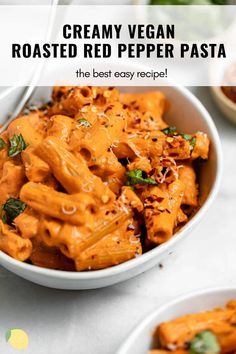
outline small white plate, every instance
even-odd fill
[[[168,321],[187,314],[210,310],[214,308],[224,306],[228,300],[236,299],[236,288],[216,288],[196,292],[183,296],[171,302],[164,305],[156,310],[140,323],[128,337],[124,344],[121,347],[116,354],[148,354],[148,351],[153,348],[153,341],[152,334],[155,329],[161,322]]]

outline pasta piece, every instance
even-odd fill
[[[166,98],[161,92],[153,91],[154,92],[138,93],[133,94],[129,93],[121,94],[120,99],[123,104],[128,107],[131,111],[135,111],[135,115],[131,116],[129,122],[129,127],[135,128],[141,130],[156,130],[164,128],[166,125],[162,119],[163,114],[166,108]],[[142,114],[137,116],[136,112],[140,112]]]
[[[28,259],[31,253],[32,249],[32,245],[31,241],[26,239],[22,239],[16,232],[7,225],[5,224],[0,220],[0,250],[6,253],[12,257],[20,261],[24,261]]]
[[[188,216],[181,210],[183,209],[179,209],[178,212],[177,216],[177,220],[178,224],[187,222],[188,218]]]
[[[110,89],[94,87],[86,87],[83,86],[79,87],[55,87],[53,90],[53,94],[52,96],[53,100],[53,104],[50,110],[50,115],[59,114],[64,114],[73,117],[85,106],[94,104],[102,106],[118,101],[119,96],[119,92],[115,89]]]
[[[149,240],[155,243],[160,244],[167,241],[173,234],[173,232],[176,222],[179,209],[182,201],[184,190],[184,186],[182,182],[177,180],[170,184],[167,191],[163,191],[158,187],[153,187],[149,188],[147,192],[144,192],[144,201],[145,209],[144,213],[147,230],[147,236]]]
[[[127,167],[130,170],[141,170],[147,173],[147,174],[151,172],[153,168],[151,163],[149,159],[146,157],[142,157],[138,158],[135,158],[133,162],[128,164]]]
[[[106,152],[112,151],[113,145],[114,147],[118,143],[125,126],[126,122],[126,112],[122,108],[122,104],[117,104],[107,108],[106,113],[104,117],[99,116],[97,120],[94,124],[84,128],[82,128],[82,135],[81,132],[81,127],[80,122],[77,126],[77,129],[74,130],[71,137],[70,142],[71,149],[74,151],[80,152],[85,159],[87,163],[91,166],[95,164],[98,165],[98,161],[103,157]]]
[[[62,270],[67,271],[74,271],[75,269],[74,262],[68,258],[63,255],[56,247],[48,247],[41,242],[37,241],[33,241],[33,249],[30,258],[31,261],[34,265],[39,266],[45,268]]]
[[[66,142],[68,142],[72,128],[73,128],[74,123],[72,119],[66,116],[62,115],[56,115],[51,117],[51,125],[48,129],[47,132],[47,136],[53,136],[58,138]]]
[[[165,145],[163,151],[163,156],[166,157],[166,156],[174,158],[176,160],[183,160],[191,158],[192,146],[189,140],[185,140],[182,136],[178,135],[176,136],[166,137],[165,141]]]
[[[40,219],[39,218],[39,217],[34,211],[29,208],[27,208],[24,212],[18,215],[14,220],[14,224],[18,230],[19,230],[22,238],[31,238],[36,237],[38,232]]]
[[[30,145],[32,147],[37,146],[42,140],[45,134],[43,130],[44,124],[43,125],[43,121],[39,116],[39,112],[34,111],[29,114],[30,115],[21,116],[13,121],[12,121],[7,130],[9,137],[11,137],[15,134],[17,135],[22,134],[23,137],[26,143]]]
[[[58,181],[57,181],[53,175],[50,174],[43,180],[43,184],[56,190],[58,189],[59,185]]]
[[[123,167],[121,163],[119,163],[113,152],[107,152],[92,166],[90,167],[90,171],[97,176],[101,178],[103,182],[105,182],[111,191],[116,194],[119,195],[120,190],[123,185],[124,185],[125,179],[125,174],[126,170],[124,166]]]
[[[218,333],[226,331],[226,334],[230,330],[230,326],[231,320],[235,314],[235,310],[227,309],[220,309],[218,310],[214,310],[201,313],[193,314],[180,317],[172,321],[166,322],[161,324],[158,329],[158,334],[162,346],[166,347],[173,344],[180,348],[185,346],[183,345],[193,339],[196,334],[207,329],[212,331]]]
[[[144,157],[149,158],[153,158],[157,156],[162,156],[165,143],[166,136],[159,131],[144,132],[140,132],[135,130],[130,130],[126,133],[125,133],[113,150],[115,154],[118,158],[127,158],[131,159],[144,158]]]
[[[21,154],[22,159],[25,169],[25,173],[28,179],[33,182],[43,182],[50,174],[50,168],[48,164],[38,157],[35,153],[33,148],[29,147],[27,147]]]
[[[79,255],[79,256],[75,261],[77,271],[86,270],[107,268],[124,262],[137,256],[141,255],[142,251],[140,240],[134,237],[133,242],[126,239],[122,239],[115,233],[105,237],[100,241],[93,246],[87,249]]]
[[[18,197],[19,195],[20,190],[25,181],[25,177],[24,170],[23,166],[19,165],[15,165],[14,163],[10,161],[6,161],[3,167],[2,176],[0,180],[0,204],[4,204],[7,200],[8,198],[13,197]]]
[[[54,103],[50,110],[50,115],[63,114],[63,115],[74,116],[84,105],[89,104],[93,102],[93,97],[91,88],[85,87],[64,87],[58,86],[60,87],[54,87],[52,96]]]
[[[75,225],[67,224],[63,225],[56,240],[58,243],[53,243],[59,247],[64,244],[60,249],[67,256],[74,259],[82,252],[98,242],[105,236],[120,228],[133,214],[133,209],[142,210],[143,206],[140,200],[130,188],[123,188],[122,194],[116,202],[108,208],[101,209],[99,214],[95,215],[94,226],[88,223],[81,227],[76,227]]]
[[[196,137],[196,141],[195,146],[192,152],[191,157],[192,159],[203,158],[201,159],[206,159],[208,158],[209,150],[209,146],[210,144],[209,139],[206,134],[201,132],[197,132],[195,136]]]
[[[33,209],[40,213],[65,221],[70,222],[76,225],[82,225],[87,222],[92,224],[92,218],[91,209],[95,208],[94,201],[91,197],[82,193],[77,197],[53,190],[53,189],[42,184],[37,184],[33,182],[28,182],[22,187],[20,194],[20,199]]]
[[[76,157],[70,152],[68,150],[67,146],[62,144],[62,143],[58,138],[48,137],[36,149],[37,154],[48,163],[53,173],[57,179],[69,193],[89,192],[102,204],[106,204],[114,199],[114,194],[109,189],[101,180],[101,179],[91,173],[88,167],[82,157],[78,155]]]
[[[197,207],[198,203],[198,191],[196,181],[196,174],[193,167],[191,163],[186,162],[182,163],[179,169],[178,170],[179,174],[179,178],[185,186],[184,196],[183,197],[182,204],[189,207]]]
[[[221,353],[230,353],[236,351],[236,328],[232,328],[231,326],[231,330],[228,330],[228,332],[220,334],[218,334],[218,340],[220,345],[221,351]]]
[[[185,140],[182,136],[177,136],[169,137],[160,131],[141,132],[137,131],[130,130],[126,133],[125,133],[116,146],[113,150],[115,154],[118,158],[127,158],[132,159],[137,158],[141,158],[145,157],[150,159],[154,159],[157,157],[170,157],[177,160],[182,160],[189,159],[191,156],[192,147],[189,141]]]

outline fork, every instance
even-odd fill
[[[45,64],[46,59],[40,62],[35,72],[30,81],[29,85],[24,88],[22,94],[18,93],[17,100],[18,102],[14,108],[8,111],[8,113],[0,129],[0,134],[7,129],[9,125],[15,118],[15,117],[19,115],[28,103],[34,93],[41,74]],[[56,14],[57,9],[58,5],[69,5],[72,0],[51,0],[51,9],[46,37],[46,42],[49,42],[51,38],[54,26]],[[10,87],[4,92],[0,96],[0,103],[2,99],[3,101],[10,100],[12,99],[16,89],[20,90],[23,88],[19,87],[12,88]]]

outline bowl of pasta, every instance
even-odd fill
[[[181,354],[234,353],[236,349],[236,288],[216,288],[196,292],[183,296],[163,306],[156,310],[151,314],[135,328],[126,341],[116,354]]]
[[[33,282],[54,288],[69,289],[86,289],[103,287],[128,279],[149,269],[167,256],[201,219],[216,196],[221,172],[221,149],[218,134],[211,117],[199,101],[185,88],[170,86],[154,88],[128,87],[57,87],[52,88],[38,88],[33,103],[43,97],[46,103],[28,106],[8,127],[0,136],[0,200],[1,208],[0,231],[0,263],[9,270]]]

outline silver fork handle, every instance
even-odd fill
[[[15,118],[17,116],[21,113],[25,106],[29,101],[33,94],[42,72],[46,61],[46,59],[45,59],[41,61],[40,62],[34,74],[33,75],[29,85],[25,89],[21,99],[11,114],[0,129],[0,134],[4,131],[6,130],[9,125]],[[50,42],[55,20],[57,8],[60,2],[60,0],[52,0],[52,4],[51,5],[52,7],[49,19],[47,32],[46,37],[46,42]],[[65,0],[63,0],[63,3],[65,3]]]

